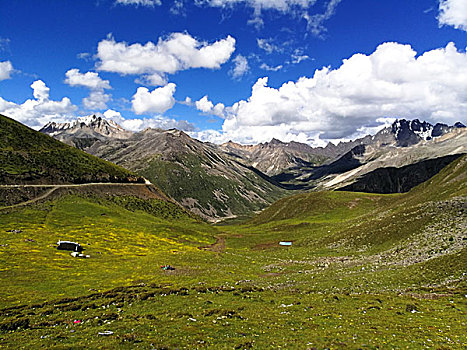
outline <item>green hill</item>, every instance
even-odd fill
[[[256,211],[260,210],[287,194],[285,190],[274,184],[268,176],[253,168],[241,164],[234,158],[219,150],[216,146],[193,139],[183,132],[176,130],[165,130],[147,129],[123,140],[113,139],[97,142],[85,151],[113,162],[131,170],[148,179],[159,187],[166,193],[192,212],[210,220],[214,220],[236,216],[250,215]]]
[[[66,145],[48,136],[33,130],[7,117],[0,115],[0,184],[46,184],[50,183],[56,184],[100,182],[136,182],[142,180],[132,172]]]
[[[412,285],[417,288],[438,286],[466,289],[466,282],[463,274],[467,269],[467,239],[466,235],[467,221],[465,213],[467,164],[467,156],[463,156],[449,165],[428,181],[403,194],[382,195],[350,192],[319,192],[302,194],[282,199],[275,203],[244,225],[236,228],[235,232],[242,235],[242,240],[233,240],[232,244],[239,249],[258,249],[279,258],[297,260],[307,257],[308,261],[326,267],[319,276],[322,283],[315,284],[325,288],[327,278],[334,283],[332,289],[346,290],[361,289],[356,282],[350,282],[357,266],[365,270],[356,276],[366,275],[372,282],[364,288],[400,290]],[[278,241],[293,241],[293,249],[285,250],[278,245]],[[337,272],[333,269],[337,267],[343,283],[328,275]]]
[[[381,208],[382,205],[389,207],[396,205],[404,206],[409,204],[413,205],[431,200],[441,200],[467,195],[466,183],[467,171],[466,161],[467,156],[464,156],[448,165],[435,176],[416,187],[406,194],[384,195],[363,193],[326,191],[305,193],[287,197],[276,202],[250,221],[255,224],[287,219],[303,219],[326,213],[335,214],[341,211],[345,211],[344,216],[348,217],[360,212]]]

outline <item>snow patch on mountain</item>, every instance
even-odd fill
[[[427,141],[443,135],[452,131],[453,129],[466,127],[462,123],[458,122],[454,126],[450,126],[440,123],[433,125],[424,121],[422,122],[416,119],[410,121],[403,119],[399,119],[394,122],[391,128],[392,132],[395,136],[398,146],[409,146],[417,143],[421,141]]]
[[[88,116],[80,117],[71,122],[65,123],[48,122],[40,131],[51,136],[57,136],[63,134],[74,134],[79,131],[85,130],[89,133],[96,133],[108,137],[125,138],[129,137],[132,133],[124,129],[119,125],[113,121],[94,115],[90,115]]]

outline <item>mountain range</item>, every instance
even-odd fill
[[[291,188],[306,189],[334,189],[346,186],[358,180],[366,174],[380,168],[399,168],[410,165],[414,165],[426,160],[442,158],[446,156],[466,153],[467,131],[464,125],[460,123],[450,126],[443,124],[432,125],[426,122],[421,122],[417,120],[409,121],[403,119],[395,121],[392,125],[381,130],[373,136],[367,136],[347,144],[357,145],[347,152],[331,161],[318,166],[292,167],[272,178]],[[435,166],[436,171],[428,173],[430,177],[437,173],[441,168]],[[406,191],[421,182],[415,181]],[[374,191],[379,192],[377,185]]]
[[[94,115],[81,118],[74,122],[62,124],[48,123],[40,131],[98,157],[110,161],[145,177],[186,208],[206,219],[214,220],[248,214],[262,209],[279,198],[298,190],[342,189],[383,193],[405,192],[434,175],[457,156],[466,153],[467,129],[459,122],[451,126],[439,123],[433,125],[425,121],[399,119],[373,136],[369,135],[349,142],[330,143],[325,147],[314,147],[298,142],[284,142],[274,139],[269,142],[255,145],[243,145],[230,141],[220,145],[199,141],[178,130],[147,129],[136,133],[127,131],[112,121]]]
[[[428,123],[400,121],[373,136],[317,150],[339,150],[340,155],[294,166],[269,177],[246,159],[224,151],[221,146],[197,141],[180,131],[148,129],[122,139],[101,135],[86,150],[135,170],[129,170],[65,144],[0,115],[0,268],[4,281],[0,294],[0,333],[5,347],[48,348],[84,346],[88,348],[253,348],[268,348],[273,344],[295,350],[310,342],[317,348],[362,348],[385,343],[398,348],[460,348],[464,334],[467,252],[465,202],[466,195],[467,157],[465,150],[466,129],[459,125],[443,127],[439,136]],[[72,253],[53,249],[56,240],[79,242],[86,251],[79,259]],[[287,148],[310,148],[274,141],[265,145],[280,154],[287,154]],[[212,224],[181,207],[179,203],[210,220],[245,214],[249,216]],[[182,198],[175,202],[147,180],[148,176]],[[280,176],[295,174],[301,176],[278,182]],[[393,194],[365,193],[355,191],[385,192]]]

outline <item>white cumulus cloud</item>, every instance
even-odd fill
[[[464,118],[467,110],[467,55],[465,50],[459,51],[452,42],[445,47],[429,51],[418,56],[411,46],[392,42],[388,42],[380,45],[372,54],[368,55],[358,53],[343,61],[341,66],[333,70],[327,67],[315,71],[312,77],[303,77],[295,81],[290,81],[277,88],[268,86],[268,77],[261,78],[254,84],[250,97],[246,100],[242,100],[225,109],[226,117],[220,135],[225,139],[230,139],[245,143],[254,143],[268,141],[274,137],[287,141],[293,139],[314,144],[322,144],[322,140],[337,140],[354,137],[361,134],[362,130],[376,129],[385,125],[388,118],[401,117],[413,119],[418,118],[433,122],[453,123]],[[221,137],[210,131],[214,138]]]
[[[104,80],[99,77],[98,73],[92,72],[80,73],[79,69],[69,69],[65,74],[66,76],[65,83],[71,86],[80,86],[88,88],[92,90],[96,90],[111,89],[110,84],[108,80]]]
[[[212,110],[214,106],[212,102],[208,100],[208,98],[209,97],[205,96],[204,97],[197,101],[195,103],[196,108],[201,111],[206,113],[211,111]]]
[[[14,69],[10,61],[2,61],[4,62],[0,62],[0,81],[3,80],[10,79],[10,76]]]
[[[109,109],[102,113],[102,114],[104,118],[113,120],[119,123],[124,119],[121,114],[120,112],[110,109]]]
[[[38,81],[34,81],[31,85],[32,90],[33,88],[33,95],[35,99],[40,100],[48,100],[49,96],[50,88],[47,87],[45,83],[41,80],[36,80]]]
[[[7,101],[0,97],[0,113],[17,120],[33,128],[37,129],[41,127],[49,121],[55,121],[60,122],[73,120],[77,107],[71,103],[70,99],[65,97],[58,101],[50,100],[49,95],[50,90],[42,80],[36,80],[31,85],[33,92],[34,99],[29,99],[24,102],[25,103],[19,104],[9,101]]]
[[[173,33],[166,38],[160,38],[156,44],[149,42],[143,45],[138,43],[130,44],[123,42],[117,42],[111,37],[100,41],[98,45],[97,56],[99,60],[97,66],[99,70],[118,73],[124,75],[137,75],[142,76],[143,80],[155,86],[160,85],[165,85],[167,81],[167,75],[192,68],[198,68],[219,69],[221,65],[228,61],[235,49],[235,39],[230,36],[210,44],[206,42],[201,42],[186,33]]]
[[[225,105],[221,103],[219,103],[215,105],[209,100],[207,95],[195,102],[195,105],[198,110],[204,113],[209,114],[215,115],[223,118],[224,116]]]
[[[147,113],[157,113],[161,114],[168,110],[172,108],[175,103],[174,95],[176,88],[176,84],[170,83],[165,86],[156,88],[152,91],[144,87],[139,87],[132,100],[132,105],[133,109],[136,114],[141,115]]]
[[[132,131],[136,131],[143,130],[147,128],[155,128],[167,130],[170,129],[176,129],[184,131],[193,131],[195,128],[193,124],[185,120],[178,120],[161,116],[158,116],[153,118],[135,119],[127,119],[123,121],[122,126],[127,129]]]
[[[97,72],[92,72],[80,73],[79,69],[69,69],[65,74],[66,76],[65,83],[71,86],[78,86],[88,88],[90,91],[90,95],[82,100],[84,107],[90,110],[101,110],[107,108],[107,103],[111,98],[110,94],[107,94],[103,91],[106,89],[112,89],[108,80],[104,80],[100,78]]]
[[[227,135],[227,134],[220,132],[216,130],[206,129],[208,130],[194,131],[187,133],[193,138],[200,140],[204,142],[209,142],[217,144],[221,144],[226,142],[230,140]]]
[[[467,0],[440,0],[439,7],[439,15],[438,19],[440,25],[445,25],[452,26],[457,29],[460,29],[467,32]]]
[[[123,118],[120,112],[110,109],[103,113],[103,115],[106,119],[110,119],[121,125],[124,129],[132,131],[140,131],[149,128],[170,129],[174,128],[185,131],[190,132],[195,129],[194,125],[185,120],[177,120],[169,118],[162,116],[156,116],[152,118],[146,118],[138,119],[140,118],[127,119]]]
[[[84,106],[89,110],[102,110],[107,108],[107,102],[109,102],[111,98],[110,94],[106,94],[102,91],[91,91],[89,96],[84,98],[83,99],[82,101]]]

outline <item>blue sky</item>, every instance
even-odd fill
[[[0,112],[37,129],[49,121],[61,122],[96,113],[113,119],[128,129],[137,130],[147,127],[180,128],[200,139],[214,142],[235,141],[245,143],[265,142],[275,137],[285,141],[294,140],[320,146],[330,140],[343,140],[374,132],[397,117],[418,118],[434,122],[465,121],[467,112],[467,5],[465,0],[394,0],[386,1],[364,0],[107,0],[30,0],[14,1],[0,0]]]

